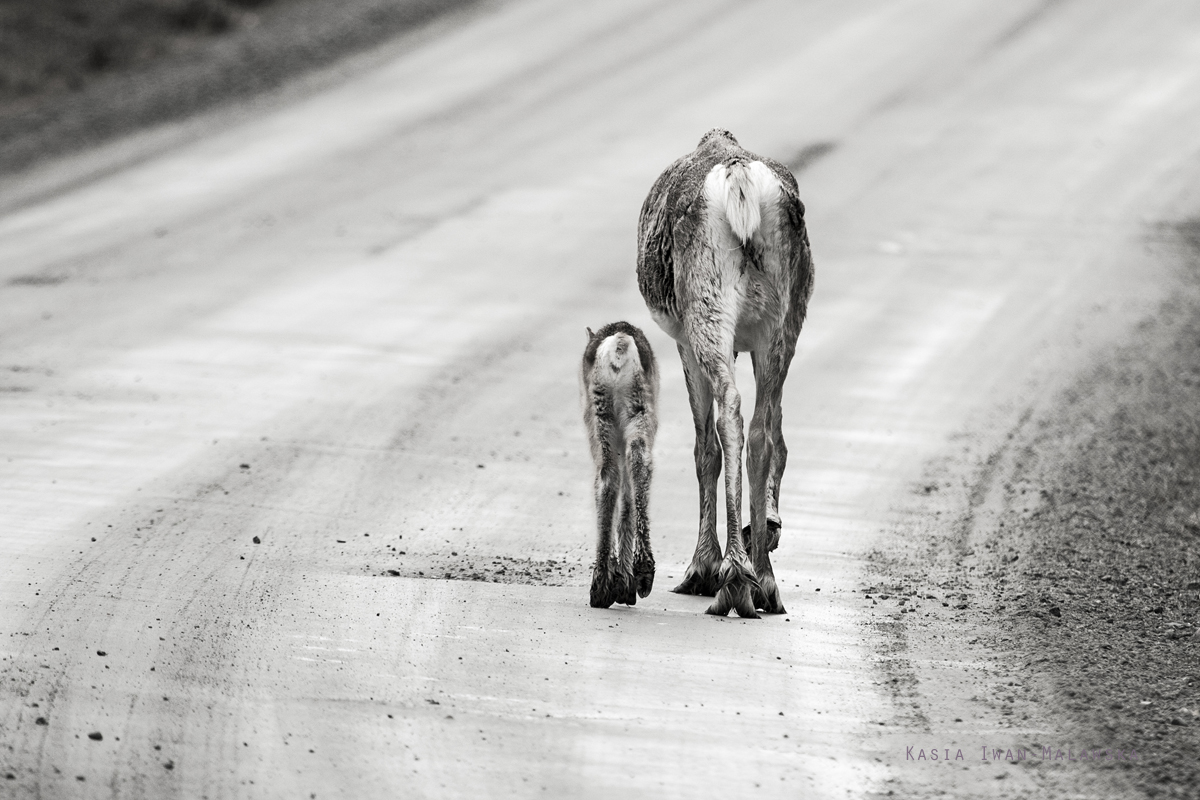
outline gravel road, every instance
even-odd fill
[[[37,168],[0,186],[0,754],[1,792],[17,797],[711,796],[734,792],[793,797],[933,796],[951,786],[958,797],[1037,794],[1044,774],[979,761],[979,746],[1017,737],[1021,724],[984,701],[975,678],[993,662],[949,612],[882,626],[863,592],[875,579],[868,557],[912,523],[952,512],[930,484],[961,485],[1031,407],[1049,401],[1080,369],[1118,342],[1169,292],[1168,267],[1145,242],[1147,230],[1200,208],[1195,131],[1200,129],[1200,9],[1182,0],[990,3],[974,0],[559,3],[520,0],[485,5],[426,34],[398,39],[293,93],[214,113]],[[634,279],[636,213],[654,177],[715,125],[797,170],[817,267],[816,290],[784,400],[790,461],[782,492],[783,540],[774,558],[789,615],[749,621],[704,616],[709,599],[669,594],[696,542],[691,426],[678,357],[645,313]],[[635,608],[590,609],[591,474],[574,381],[585,329],[623,318],[645,328],[658,353],[663,380],[651,517],[660,580]],[[964,749],[965,762],[909,762],[906,745]]]

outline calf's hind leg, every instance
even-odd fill
[[[649,449],[644,438],[636,437],[631,442],[627,450],[626,462],[631,482],[631,490],[636,539],[633,572],[637,595],[644,598],[651,593],[655,572],[655,565],[650,540],[648,506],[652,467]]]
[[[636,543],[635,530],[636,509],[627,464],[623,464],[621,472],[622,476],[622,487],[620,499],[620,515],[618,524],[616,565],[613,581],[613,590],[616,601],[628,605],[635,605],[637,600],[636,583],[634,575],[634,563]]]
[[[610,446],[611,438],[611,426],[601,418],[596,421],[604,445],[601,450],[595,485],[595,494],[597,513],[597,546],[590,593],[590,606],[597,608],[609,608],[618,598],[617,566],[613,551],[613,524],[619,500],[620,476],[617,462]]]

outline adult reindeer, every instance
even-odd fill
[[[682,581],[673,592],[717,596],[707,613],[725,615],[733,608],[740,616],[757,618],[756,607],[770,613],[785,613],[768,554],[777,547],[781,528],[777,499],[788,452],[782,436],[781,404],[783,387],[813,288],[813,265],[795,178],[785,166],[742,149],[731,133],[717,129],[706,133],[693,153],[673,163],[655,182],[643,206],[639,224],[638,286],[656,323],[676,341],[681,356],[696,433],[695,457],[700,496],[700,522],[696,551]],[[747,450],[750,493],[750,524],[744,532],[741,526],[743,422],[735,376],[736,355],[751,351],[757,393]],[[723,561],[716,531],[716,496],[724,460],[727,539]]]

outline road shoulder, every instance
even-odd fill
[[[1031,792],[1091,797],[1185,797],[1200,783],[1200,632],[1200,421],[1196,400],[1200,379],[1200,221],[1159,228],[1150,235],[1178,258],[1177,287],[1157,312],[1141,322],[1126,345],[1109,352],[1049,404],[1020,410],[1009,430],[987,446],[965,436],[957,453],[930,467],[890,545],[873,554],[863,593],[881,681],[891,690],[895,718],[879,722],[878,744],[904,794],[921,796],[953,788],[960,796],[1021,797]]]
[[[9,72],[21,65],[0,60],[4,86],[24,85],[21,93],[0,93],[0,174],[14,174],[49,159],[100,145],[152,126],[173,122],[236,100],[245,100],[279,89],[297,77],[331,65],[449,13],[477,5],[477,0],[294,0],[277,3],[258,3],[250,10],[212,0],[191,5],[209,9],[208,15],[194,19],[151,4],[138,13],[121,13],[124,4],[110,1],[73,20],[59,20],[66,13],[55,4],[34,3],[10,9],[11,26],[22,20],[30,30],[23,35],[47,34],[58,59],[37,74],[38,80],[20,80]],[[78,35],[64,38],[58,27],[69,27]],[[141,57],[118,58],[124,51]],[[97,54],[113,53],[97,62]]]

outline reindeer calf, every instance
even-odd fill
[[[652,466],[652,450],[657,427],[658,369],[652,350],[642,330],[625,322],[614,322],[593,333],[590,329],[581,367],[580,378],[583,413],[596,471],[595,486],[598,531],[596,557],[590,593],[590,606],[604,609],[616,602],[634,605],[638,596],[646,597],[653,587],[654,563],[649,534],[648,505]]]

